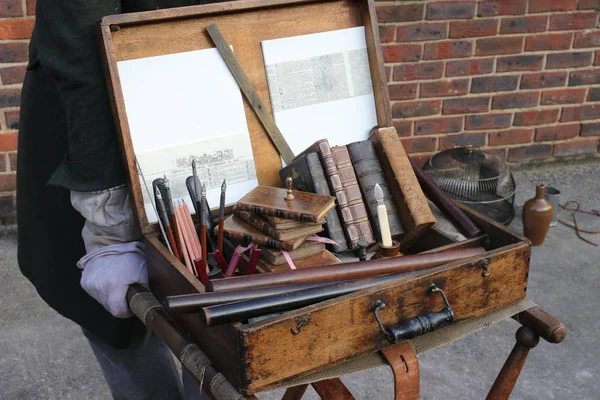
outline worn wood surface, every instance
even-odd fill
[[[456,205],[466,213],[473,221],[489,237],[490,243],[493,248],[498,248],[502,246],[507,246],[511,244],[522,242],[529,244],[532,244],[527,238],[490,218],[460,203],[455,201]]]
[[[245,376],[248,392],[267,389],[271,383],[283,380],[288,376],[313,372],[350,359],[362,354],[390,346],[375,322],[372,310],[375,300],[381,300],[388,305],[380,314],[385,325],[395,325],[404,320],[426,312],[439,310],[444,306],[440,297],[428,295],[427,288],[432,282],[446,292],[457,321],[479,316],[514,303],[524,298],[527,279],[530,248],[527,244],[516,244],[486,253],[484,257],[489,260],[489,276],[483,277],[477,261],[467,262],[457,262],[431,269],[417,278],[402,280],[359,292],[283,314],[268,320],[242,326],[243,346],[248,349],[246,359],[252,361],[247,366]],[[297,336],[290,332],[301,317],[309,317],[309,322]]]
[[[380,50],[380,46],[379,27],[377,23],[377,16],[375,7],[366,0],[360,3],[360,11],[365,28],[366,40],[373,86],[378,125],[380,127],[393,127],[393,121],[390,102],[384,63],[382,52]],[[376,46],[371,45],[376,43]]]
[[[239,362],[238,346],[239,338],[238,330],[239,324],[229,324],[207,328],[201,325],[198,314],[178,314],[172,313],[172,317],[184,330],[190,334],[195,341],[209,357],[215,366],[227,376],[231,383],[239,387],[242,383],[241,366]],[[169,253],[156,236],[152,235],[145,235],[145,245],[150,288],[153,294],[160,300],[167,296],[200,292],[204,292],[204,288],[197,278],[192,275],[184,266]]]
[[[456,241],[450,238],[441,232],[434,229],[428,229],[426,233],[409,249],[405,252],[408,254],[417,254],[421,252],[426,251],[448,245],[457,243]]]
[[[102,60],[107,80],[107,89],[111,105],[112,112],[120,139],[119,143],[121,148],[122,160],[128,173],[129,193],[132,195],[134,215],[141,229],[142,233],[159,232],[158,223],[151,227],[148,226],[148,221],[144,211],[142,189],[137,172],[136,161],[129,129],[120,80],[117,67],[117,58],[115,54],[112,33],[109,26],[102,25],[99,34],[99,43],[100,41]]]
[[[539,343],[539,336],[524,325],[517,330],[516,337],[517,342],[510,353],[485,400],[508,400],[527,358],[529,351]]]
[[[486,243],[487,235],[482,235],[482,236],[470,239],[460,242],[453,243],[438,247],[431,248],[418,254],[429,253],[434,253],[450,251],[460,249],[480,247],[484,247]]]
[[[157,232],[156,224],[148,225],[142,201],[142,192],[135,168],[133,150],[116,62],[120,61],[211,48],[215,47],[205,29],[211,24],[216,24],[232,46],[241,65],[255,87],[267,113],[271,113],[271,108],[263,56],[260,41],[355,27],[365,25],[367,46],[375,97],[379,125],[391,126],[391,114],[388,96],[373,3],[363,0],[248,0],[110,16],[103,19],[102,26],[103,55],[106,61],[109,78],[109,84],[119,131],[123,139],[123,148],[132,185],[132,195],[142,228],[144,233]],[[246,101],[245,109],[256,166],[259,184],[279,186],[278,172],[282,165],[277,151],[261,123]]]

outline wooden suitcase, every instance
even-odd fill
[[[265,390],[288,379],[317,371],[391,345],[378,326],[373,309],[379,300],[388,306],[379,312],[383,325],[389,327],[421,314],[442,309],[445,304],[440,296],[429,291],[432,283],[444,290],[457,321],[479,316],[514,303],[524,298],[526,293],[530,253],[530,241],[487,218],[463,207],[465,211],[488,236],[462,243],[450,244],[434,232],[426,236],[415,249],[419,251],[447,249],[484,243],[487,251],[483,255],[426,270],[413,277],[385,284],[251,323],[232,323],[208,328],[201,325],[199,315],[172,315],[211,359],[214,365],[241,391],[248,394]],[[374,6],[371,0],[249,0],[105,17],[100,27],[109,85],[130,180],[130,190],[146,244],[151,291],[159,298],[167,296],[205,291],[203,286],[160,242],[157,224],[149,224],[143,205],[143,192],[137,172],[135,158],[117,66],[118,61],[210,48],[214,47],[206,31],[208,25],[216,23],[234,48],[240,63],[256,87],[263,103],[270,107],[268,91],[260,44],[262,40],[364,26],[379,126],[392,126],[391,114]],[[277,151],[253,111],[246,102],[245,109],[254,156],[259,184],[279,185],[278,171],[281,167]]]

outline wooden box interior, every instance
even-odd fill
[[[103,19],[101,27],[102,41],[106,66],[109,73],[109,85],[130,179],[132,196],[143,233],[158,232],[157,224],[149,224],[143,205],[142,190],[137,173],[135,158],[117,67],[119,61],[211,48],[215,47],[206,30],[210,24],[217,24],[228,43],[234,47],[236,56],[249,78],[256,87],[258,95],[271,113],[271,106],[261,45],[261,41],[266,40],[364,26],[373,86],[378,126],[391,126],[392,120],[374,8],[371,0],[249,0],[229,3],[222,3],[110,16]],[[254,112],[245,100],[245,110],[256,167],[259,184],[279,186],[279,172],[281,164],[277,151]]]
[[[253,323],[234,323],[206,328],[201,325],[199,315],[173,315],[177,321],[196,341],[218,369],[239,389],[248,394],[270,388],[278,382],[327,367],[366,352],[375,351],[389,345],[373,321],[368,305],[376,296],[382,296],[392,305],[383,317],[385,323],[396,324],[398,320],[441,308],[440,300],[427,295],[424,289],[431,280],[444,287],[458,319],[474,317],[510,304],[524,297],[526,290],[530,248],[528,241],[485,217],[465,208],[477,224],[489,237],[488,252],[482,257],[449,264],[425,271],[414,281],[382,285]],[[392,122],[373,3],[367,0],[251,0],[105,17],[101,27],[101,33],[106,65],[109,72],[109,84],[131,184],[131,191],[140,225],[145,236],[151,289],[161,299],[167,296],[205,291],[203,286],[160,242],[156,224],[149,224],[143,206],[142,191],[136,171],[134,154],[116,65],[118,61],[215,47],[206,32],[206,26],[216,23],[228,41],[233,46],[242,66],[255,86],[263,103],[271,108],[260,42],[264,40],[361,26],[365,28],[379,126],[391,126]],[[254,113],[245,101],[245,109],[254,154],[259,184],[279,185],[278,171],[281,167],[277,151]],[[465,246],[470,243],[448,244],[447,240],[432,232],[419,244],[418,251],[427,251],[445,245],[449,248]],[[308,327],[304,335],[292,336],[289,331],[296,323],[296,318],[310,312],[316,322],[323,318],[322,325]],[[490,278],[482,278],[479,260],[487,258],[492,274]],[[352,339],[345,335],[338,340],[338,333],[351,327]],[[473,308],[472,301],[480,302],[480,307]]]

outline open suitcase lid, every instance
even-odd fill
[[[173,85],[172,97],[164,85],[169,66],[174,65],[172,59],[165,63],[160,78],[149,75],[147,66],[166,55],[177,55],[182,57],[180,64],[197,71],[198,80],[213,76],[208,63],[189,64],[188,52],[216,48],[207,32],[207,27],[212,24],[217,25],[232,48],[242,67],[255,87],[259,97],[270,113],[272,108],[261,41],[354,28],[363,27],[372,85],[377,126],[392,126],[392,118],[374,6],[371,0],[248,0],[109,16],[104,18],[101,25],[101,37],[110,95],[131,185],[130,190],[141,229],[144,234],[159,232],[148,194],[139,174],[136,163],[163,162],[165,148],[174,154],[200,145],[180,140],[186,135],[190,138],[194,137],[193,129],[185,125],[186,119],[170,113],[154,113],[151,106],[153,99],[176,99],[181,97],[177,89],[185,85]],[[278,173],[282,164],[277,150],[248,102],[244,98],[242,119],[247,125],[255,168],[255,183],[276,186],[280,184]],[[199,112],[223,113],[222,126],[230,126],[234,116],[228,116],[228,103],[217,96],[220,92],[218,79],[215,74],[215,82],[206,82],[215,87],[215,102],[188,105],[193,109],[196,105]],[[176,160],[181,175],[190,176],[189,157]],[[201,147],[194,151],[194,157],[213,157],[228,158],[221,153],[206,151]],[[142,166],[146,184],[150,187],[160,167],[149,172]],[[171,187],[174,192],[185,190],[185,185],[177,182]],[[231,148],[236,149],[236,140],[230,140]],[[178,76],[169,76],[173,83],[177,82]]]

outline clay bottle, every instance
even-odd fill
[[[551,203],[544,198],[544,185],[538,184],[536,187],[536,196],[525,203],[523,209],[523,219],[524,236],[531,240],[533,246],[539,246],[543,243],[550,225],[552,217],[552,213],[553,207]]]

